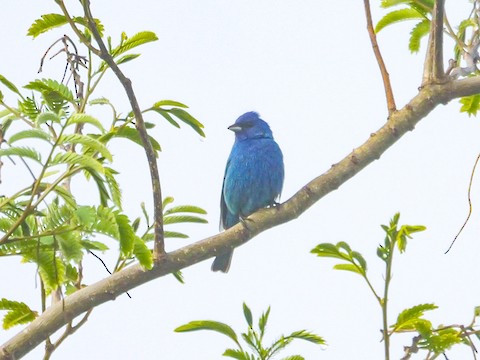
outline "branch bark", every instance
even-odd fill
[[[268,229],[295,219],[323,197],[339,187],[383,154],[391,146],[409,131],[413,130],[416,124],[425,117],[439,104],[446,104],[455,98],[472,95],[480,92],[480,77],[454,80],[441,84],[426,85],[420,89],[418,94],[402,109],[392,114],[387,122],[376,132],[371,134],[366,142],[354,150],[324,174],[312,180],[287,201],[277,207],[261,210],[248,217],[246,226],[240,223],[226,231],[166,254],[151,271],[146,271],[139,264],[129,267],[81,290],[66,298],[64,302],[53,305],[28,326],[0,347],[0,359],[5,360],[19,359],[41,343],[50,335],[80,315],[99,305],[112,300],[129,290],[157,278],[171,273],[218,255],[227,249],[240,246],[258,234]]]
[[[369,0],[364,0],[364,5],[367,24],[367,29],[375,57],[380,69],[381,74],[384,86],[385,93],[387,102],[387,106],[389,115],[396,111],[396,107],[395,100],[390,80],[389,74],[379,48],[372,20],[370,3]]]
[[[107,63],[123,86],[127,95],[136,120],[135,125],[139,133],[148,161],[151,179],[152,187],[154,210],[154,233],[155,237],[154,244],[154,259],[156,262],[165,255],[164,243],[163,216],[161,186],[160,181],[158,167],[154,151],[149,139],[142,113],[134,92],[131,80],[124,75],[108,51],[95,23],[90,7],[90,0],[83,0],[82,2],[85,16],[90,30],[100,49],[98,56]]]
[[[444,13],[444,4],[445,0],[436,0],[434,6],[430,32],[427,51],[424,66],[424,70],[422,86],[433,83],[440,83],[446,81],[447,78],[444,71],[443,58],[443,35]]]

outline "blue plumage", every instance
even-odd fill
[[[226,165],[221,197],[221,213],[220,226],[226,230],[239,222],[241,218],[247,217],[258,209],[273,205],[280,195],[283,186],[284,172],[283,155],[278,145],[273,138],[269,125],[255,112],[247,112],[238,118],[235,123],[228,128],[235,132],[235,141]],[[233,250],[216,257],[212,265],[212,270],[226,272],[228,271],[233,253]]]

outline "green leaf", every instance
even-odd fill
[[[364,272],[363,272],[356,266],[352,264],[335,264],[333,268],[337,270],[342,270],[349,271],[360,274],[360,275],[364,275]]]
[[[180,102],[172,100],[161,100],[154,103],[153,108],[160,108],[163,106],[174,106],[182,108],[188,108],[188,106]]]
[[[17,87],[11,82],[2,75],[0,73],[0,82],[5,85],[8,89],[17,94],[21,97],[23,97],[22,96]]]
[[[173,207],[164,212],[164,216],[167,215],[174,213],[190,213],[207,214],[207,212],[203,209],[202,208],[190,205],[183,205],[179,206]]]
[[[97,140],[89,136],[77,133],[62,135],[58,140],[58,144],[66,144],[64,143],[73,144],[78,144],[83,146],[83,151],[85,155],[92,156],[92,152],[97,152],[107,160],[111,162],[112,160],[112,156],[110,152],[104,144]]]
[[[420,304],[404,310],[397,316],[397,321],[394,325],[390,326],[396,330],[394,331],[403,330],[410,330],[415,329],[415,323],[419,318],[423,316],[425,311],[430,311],[438,308],[437,306],[431,303],[425,304]]]
[[[8,142],[10,144],[12,144],[17,141],[25,139],[36,139],[43,140],[49,142],[51,141],[51,135],[48,133],[40,129],[27,129],[29,130],[25,130],[14,133],[13,135],[9,137]]]
[[[117,65],[119,65],[128,62],[137,58],[141,55],[139,54],[127,54],[116,61]]]
[[[253,324],[252,313],[250,309],[246,304],[244,301],[243,306],[243,310],[245,318],[249,327],[252,328]]]
[[[48,295],[52,291],[58,288],[59,285],[62,284],[65,279],[65,265],[58,256],[57,257],[54,251],[46,251],[46,250],[39,252],[34,249],[30,252],[23,254],[25,260],[27,261],[36,263],[38,266],[38,271],[44,283],[46,292]]]
[[[79,223],[85,228],[90,228],[94,222],[95,221],[96,213],[94,207],[90,206],[81,206],[75,209],[75,213],[79,220]]]
[[[104,171],[102,164],[92,157],[81,154],[70,152],[60,153],[54,157],[49,165],[53,166],[61,164],[68,164],[74,166],[78,166],[82,168],[88,168],[93,170],[99,173],[103,173]]]
[[[189,236],[185,234],[179,232],[169,231],[164,231],[164,237],[167,238],[181,238],[185,239],[190,237]]]
[[[127,51],[146,43],[151,42],[158,40],[156,34],[150,31],[144,31],[136,34],[122,42],[117,48],[113,49],[111,53],[115,57]]]
[[[69,190],[67,190],[64,186],[60,185],[58,185],[54,187],[54,192],[63,199],[64,202],[70,206],[70,207],[75,208],[77,207],[76,201],[74,197]],[[42,183],[41,186],[47,188],[51,185],[50,184]]]
[[[8,310],[3,319],[3,329],[7,330],[8,329],[16,325],[25,324],[30,322],[34,320],[38,315],[38,313],[30,309],[26,303],[9,300],[2,298],[0,301],[0,310]]]
[[[55,237],[58,242],[61,252],[64,257],[67,261],[72,260],[78,263],[82,260],[83,256],[83,250],[82,246],[80,242],[81,238],[79,231],[72,231],[70,232],[64,233]]]
[[[175,278],[178,281],[182,284],[184,284],[185,283],[183,275],[181,271],[174,271],[176,272],[172,272],[172,274]]]
[[[116,214],[115,218],[118,226],[120,246],[120,251],[125,257],[129,257],[133,253],[136,236],[130,223],[129,219],[126,215],[122,214]],[[143,249],[138,249],[140,253]]]
[[[84,248],[90,250],[96,250],[104,252],[105,251],[109,249],[106,245],[100,242],[96,241],[86,240],[82,240],[81,243]]]
[[[191,127],[196,132],[201,136],[205,138],[205,134],[202,129],[204,128],[203,124],[198,121],[194,117],[184,110],[179,108],[173,108],[169,110],[169,112],[176,116],[179,119]]]
[[[40,19],[36,19],[29,29],[28,28],[27,36],[31,36],[34,38],[43,33],[56,27],[62,26],[67,23],[67,21],[64,15],[56,14],[53,13],[49,14],[42,15]]]
[[[19,102],[19,107],[22,112],[31,120],[35,120],[40,113],[41,112],[38,106],[37,105],[34,97],[30,98],[31,97],[27,97],[21,102]]]
[[[301,331],[296,331],[290,334],[288,337],[289,338],[299,339],[311,342],[317,344],[324,345],[326,344],[325,340],[321,337],[305,330],[299,330]]]
[[[428,35],[430,28],[431,21],[427,19],[424,19],[424,20],[420,22],[414,27],[410,33],[409,48],[409,50],[413,53],[419,52],[421,39]]]
[[[163,116],[169,123],[178,128],[180,128],[180,126],[172,117],[168,112],[169,111],[157,108],[153,110]]]
[[[263,313],[262,314],[260,318],[258,323],[261,334],[263,335],[266,329],[266,327],[268,320],[271,308],[270,305],[267,310]]]
[[[178,327],[173,331],[178,332],[185,332],[203,330],[209,330],[218,332],[225,335],[231,339],[236,343],[238,343],[238,338],[236,334],[232,328],[226,324],[219,322],[215,321],[203,320],[198,321],[192,321],[187,324]]]
[[[43,94],[53,95],[57,95],[59,98],[64,100],[68,102],[74,102],[74,97],[72,93],[68,87],[61,83],[55,80],[51,79],[38,79],[24,86],[25,88],[37,91]]]
[[[121,203],[122,199],[122,195],[121,190],[117,181],[114,175],[118,173],[117,172],[111,168],[105,167],[104,169],[105,179],[109,188],[109,189],[113,203],[121,210],[122,208]]]
[[[223,356],[228,357],[239,360],[251,360],[250,356],[245,352],[241,350],[233,349],[226,349],[224,353],[223,352]]]
[[[164,223],[165,225],[169,224],[180,223],[208,223],[208,221],[202,218],[196,216],[184,215],[180,215],[176,216],[168,216],[164,217]]]
[[[471,115],[476,116],[479,109],[480,103],[480,94],[477,94],[469,96],[463,97],[459,100],[462,105],[460,109],[460,112],[466,112],[470,118]]]
[[[292,355],[281,359],[282,360],[305,360],[305,358],[299,355]]]
[[[424,16],[416,10],[409,8],[402,9],[396,10],[385,15],[377,24],[375,28],[375,32],[377,33],[387,26],[391,25],[397,22],[415,19],[419,19],[423,20]]]
[[[119,137],[126,138],[135,143],[143,147],[143,143],[137,130],[129,127],[119,127],[115,128],[114,129],[114,137]],[[155,139],[150,136],[149,137],[151,144],[156,156],[158,155],[157,151],[161,151],[160,145]]]
[[[82,113],[74,113],[68,118],[67,123],[67,127],[68,125],[77,124],[89,124],[95,127],[100,130],[102,134],[106,132],[100,121],[92,116]]]
[[[134,243],[133,253],[135,257],[144,268],[148,270],[152,269],[153,265],[153,256],[151,251],[146,245],[144,241],[137,236],[135,236]]]
[[[46,112],[42,112],[36,117],[35,121],[37,126],[41,126],[39,125],[52,121],[50,122],[56,123],[60,123],[61,121],[60,117],[55,113],[50,111],[44,111]]]
[[[41,154],[34,149],[33,148],[25,147],[10,147],[8,148],[0,149],[0,156],[18,156],[24,158],[28,158],[33,160],[41,164]]]
[[[27,36],[31,36],[34,38],[41,34],[60,26],[67,24],[68,22],[65,16],[60,14],[51,13],[43,15],[32,24],[28,30]],[[84,17],[73,17],[72,20],[76,23],[81,25],[87,27]],[[97,29],[102,37],[103,35],[104,27],[98,19],[94,19]]]

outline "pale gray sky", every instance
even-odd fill
[[[330,345],[325,349],[300,341],[287,353],[300,353],[308,359],[383,359],[380,309],[360,277],[331,269],[333,261],[314,257],[308,251],[321,242],[346,241],[368,259],[370,276],[377,288],[382,285],[383,267],[374,250],[384,237],[379,225],[387,222],[396,211],[402,212],[401,223],[426,225],[429,229],[410,242],[406,254],[396,257],[391,293],[390,324],[402,309],[421,303],[435,302],[440,308],[428,315],[434,324],[470,323],[474,306],[479,305],[478,264],[480,225],[478,179],[473,187],[474,215],[450,255],[443,254],[463,222],[467,211],[466,195],[471,168],[480,149],[478,120],[459,113],[457,102],[440,107],[389,150],[384,156],[296,220],[268,231],[236,250],[229,274],[210,273],[210,260],[184,270],[185,286],[168,276],[131,291],[132,299],[123,296],[94,310],[89,322],[59,348],[53,359],[220,359],[225,348],[234,344],[221,335],[209,332],[177,334],[172,329],[191,320],[209,319],[227,322],[239,332],[246,330],[241,305],[245,300],[257,318],[270,304],[272,308],[267,338],[273,340],[281,334],[305,328],[323,336]],[[191,112],[205,125],[205,140],[185,126],[179,131],[152,114],[149,120],[160,122],[152,133],[164,147],[159,162],[164,195],[174,196],[177,204],[194,204],[207,209],[209,224],[184,227],[191,239],[167,241],[170,250],[218,232],[219,198],[225,164],[234,136],[227,128],[243,111],[256,110],[269,122],[285,157],[286,177],[282,200],[286,200],[312,178],[319,175],[348,154],[386,121],[386,108],[380,75],[369,44],[361,1],[186,0],[182,2],[145,0],[138,2],[124,1],[92,1],[93,14],[101,19],[115,42],[124,30],[130,35],[143,30],[155,31],[160,40],[137,50],[144,55],[122,68],[132,80],[141,105],[146,108],[159,99],[173,99],[188,104]],[[36,2],[19,0],[2,4],[2,46],[5,54],[0,57],[0,73],[20,85],[38,76],[61,79],[64,65],[60,59],[45,64],[44,74],[36,75],[40,57],[51,43],[66,32],[63,28],[32,40],[25,35],[30,24],[43,13],[58,12],[53,1]],[[387,28],[378,37],[390,74],[399,108],[415,95],[421,79],[423,54],[409,55],[407,46],[410,23]],[[133,217],[140,214],[139,202],[152,203],[146,160],[140,148],[119,143],[111,148],[115,156],[113,167],[120,171],[126,212]],[[1,259],[0,295],[40,308],[34,265],[19,265],[19,259]],[[129,110],[125,95],[113,76],[109,76],[96,95],[109,97],[123,113]],[[27,174],[5,160],[0,192],[7,195]],[[446,1],[452,24],[470,11],[468,1]],[[87,256],[86,283],[92,283],[106,275],[101,264]],[[393,337],[392,358],[401,358],[403,346],[411,343],[411,335]],[[73,188],[86,203],[97,195],[83,194],[84,184],[74,181]],[[468,359],[471,351],[466,347],[451,353],[451,358]],[[16,327],[7,332],[0,330],[1,344],[21,329]],[[381,17],[378,1],[372,1],[375,21]],[[24,358],[39,359],[43,351],[40,347]],[[95,110],[96,115],[110,122],[109,113]],[[112,268],[114,256],[104,255]]]

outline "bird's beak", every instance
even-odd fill
[[[234,124],[230,126],[229,125],[228,129],[236,133],[242,130],[243,129],[239,126]]]

